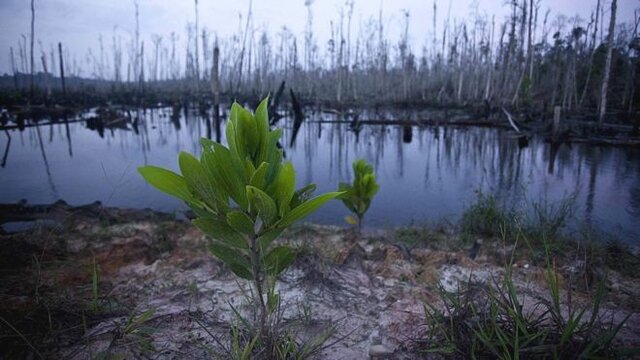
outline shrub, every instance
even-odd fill
[[[364,216],[369,208],[373,198],[379,190],[379,186],[376,181],[372,166],[367,164],[364,159],[354,161],[353,166],[354,179],[352,184],[344,183],[339,183],[339,191],[344,192],[340,197],[345,206],[353,213],[357,216],[358,229],[361,229]]]
[[[258,311],[257,337],[261,342],[269,341],[268,318],[279,303],[279,297],[275,290],[275,278],[291,264],[294,258],[294,250],[287,246],[274,246],[274,240],[289,226],[313,212],[329,200],[339,196],[340,192],[331,192],[309,199],[316,186],[311,184],[295,191],[295,171],[291,162],[283,162],[283,152],[277,145],[282,133],[280,129],[270,131],[267,110],[268,99],[264,99],[259,105],[254,115],[236,103],[232,105],[226,129],[227,147],[205,138],[201,139],[202,153],[200,160],[185,152],[179,154],[179,164],[182,175],[154,166],[143,166],[138,169],[145,180],[160,190],[184,201],[197,215],[193,223],[210,238],[208,247],[212,254],[227,265],[234,274],[253,283]]]

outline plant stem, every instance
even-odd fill
[[[261,271],[260,256],[260,251],[259,246],[257,240],[257,236],[253,235],[251,242],[252,262],[254,277],[254,284],[257,295],[259,302],[260,307],[259,312],[259,328],[258,335],[261,340],[266,336],[266,323],[267,311],[263,296],[263,272]]]

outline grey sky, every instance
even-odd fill
[[[60,40],[81,60],[90,48],[98,52],[98,37],[102,35],[108,49],[114,29],[126,39],[133,31],[135,25],[133,0],[36,0],[36,38],[41,41],[46,51]],[[382,3],[387,36],[393,40],[397,39],[401,30],[402,9],[407,9],[411,13],[409,34],[413,47],[420,47],[432,32],[433,0],[355,0],[353,26],[353,36],[357,35],[358,25],[371,17],[376,17]],[[141,37],[148,40],[152,34],[160,34],[166,37],[173,31],[181,35],[183,41],[186,37],[186,23],[194,21],[194,2],[190,0],[139,0]],[[304,0],[253,0],[254,27],[266,30],[272,35],[285,25],[300,37],[305,27],[307,13]],[[0,0],[0,21],[3,25],[0,35],[0,73],[9,72],[9,46],[16,48],[21,34],[29,35],[29,0]],[[238,31],[238,13],[246,14],[250,0],[229,1],[210,0],[199,0],[200,24],[223,38]],[[323,49],[330,34],[329,22],[339,20],[339,10],[344,4],[344,0],[315,0],[312,6],[314,35]],[[504,0],[451,0],[451,19],[469,18],[475,3],[480,13],[496,14],[496,22],[501,22],[509,10]],[[552,9],[552,15],[561,14],[571,17],[578,15],[588,21],[597,0],[541,0],[541,18],[548,7]],[[620,22],[632,22],[634,17],[634,9],[640,8],[640,0],[618,0],[618,15]],[[450,0],[437,0],[438,12],[437,20],[439,29],[444,25]],[[605,0],[608,8],[609,0]]]

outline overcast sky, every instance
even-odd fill
[[[36,0],[36,38],[41,41],[47,52],[51,45],[60,41],[81,59],[91,47],[95,53],[98,48],[98,36],[103,35],[107,47],[110,43],[114,29],[125,37],[134,32],[135,22],[133,0]],[[398,38],[401,30],[403,9],[411,13],[409,33],[412,44],[420,46],[431,33],[433,12],[433,0],[356,0],[354,8],[354,34],[357,34],[358,24],[377,14],[382,6],[387,36],[394,40]],[[166,37],[173,31],[182,35],[182,39],[186,38],[186,24],[195,20],[193,0],[139,0],[141,37],[148,40],[152,34],[160,34]],[[256,28],[268,30],[272,35],[285,25],[298,35],[304,32],[307,13],[304,0],[253,0],[254,24]],[[16,49],[21,33],[28,36],[30,16],[29,0],[0,0],[0,22],[2,26],[0,33],[0,74],[10,70],[9,47]],[[200,25],[224,38],[238,30],[238,13],[247,14],[249,0],[199,0]],[[443,25],[451,5],[451,19],[469,18],[475,6],[481,14],[496,15],[496,21],[502,21],[509,9],[504,0],[437,0],[438,27]],[[315,0],[312,5],[313,15],[313,30],[319,44],[323,49],[330,33],[329,21],[339,19],[339,11],[345,0]],[[595,6],[597,0],[541,0],[541,16],[550,7],[553,15],[562,14],[571,17],[578,15],[587,21]],[[618,22],[633,22],[635,8],[640,8],[640,0],[618,0]],[[608,8],[610,0],[605,0]]]

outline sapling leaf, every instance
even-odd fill
[[[209,173],[231,198],[242,208],[247,208],[248,204],[244,187],[246,184],[245,169],[234,160],[230,151],[223,146],[216,143],[214,152],[203,154],[203,161]]]
[[[280,227],[286,227],[303,218],[310,214],[316,210],[326,202],[339,196],[343,193],[339,192],[330,192],[322,195],[318,196],[299,205],[286,214],[282,219],[278,225]]]
[[[212,254],[229,266],[230,269],[237,275],[242,278],[249,280],[253,280],[253,274],[251,271],[251,265],[249,260],[244,255],[237,251],[224,245],[218,243],[212,240],[208,247]]]
[[[227,213],[226,218],[227,216],[227,223],[235,230],[246,235],[253,236],[254,232],[254,222],[250,219],[248,215],[241,211],[232,211]]]
[[[247,280],[254,280],[254,277],[250,269],[244,266],[237,263],[227,263],[227,264],[232,272],[239,277],[244,279]]]
[[[179,155],[179,165],[184,178],[189,188],[199,197],[214,210],[218,211],[218,204],[223,202],[217,194],[216,195],[215,185],[211,178],[207,176],[206,170],[196,158],[185,152],[181,152]],[[221,208],[224,205],[220,204]]]
[[[246,178],[250,180],[253,176],[256,170],[256,167],[251,160],[252,159],[246,158],[243,165],[244,165],[244,169],[246,176]]]
[[[277,237],[281,235],[284,230],[284,228],[275,228],[277,229],[267,231],[260,235],[257,240],[260,247],[262,253],[266,253],[266,250],[269,246]]]
[[[200,138],[199,142],[203,149],[203,151],[213,151],[213,145],[216,143],[212,140],[207,138],[202,137],[204,138]]]
[[[238,120],[238,110],[240,106],[235,101],[231,107],[229,116],[229,120],[226,125],[225,132],[226,139],[228,144],[229,150],[239,155],[239,151],[238,147],[240,145],[236,143],[237,136],[236,132],[238,130],[236,129]],[[244,154],[242,154],[241,158],[244,158]]]
[[[278,174],[282,166],[282,150],[277,147],[278,142],[282,135],[282,129],[276,129],[269,133],[267,141],[268,141],[266,158],[262,161],[266,161],[269,165],[269,169],[267,173],[267,183],[272,183]],[[268,188],[266,192],[271,193]]]
[[[284,246],[277,246],[267,254],[264,261],[266,270],[275,276],[279,275],[279,274],[291,264],[295,258],[295,253],[290,247]]]
[[[275,219],[277,214],[277,210],[276,205],[274,201],[271,197],[261,190],[250,185],[246,187],[247,198],[249,199],[250,207],[250,212],[258,215],[263,221],[269,227]]]
[[[137,168],[138,170],[145,180],[159,190],[187,202],[193,202],[194,198],[190,191],[184,178],[181,176],[169,170],[154,166],[145,166]]]
[[[255,171],[250,179],[249,184],[257,188],[264,188],[266,180],[267,173],[269,168],[269,164],[263,161]]]
[[[252,113],[236,104],[238,106],[236,128],[236,144],[238,147],[238,154],[242,160],[246,159],[248,156],[252,161],[259,146],[259,142],[257,126],[253,115]]]
[[[282,216],[289,211],[290,203],[295,191],[295,172],[291,162],[287,162],[282,168],[276,182],[276,185],[274,197],[277,204],[279,215]]]
[[[249,249],[249,247],[243,236],[237,231],[232,228],[227,222],[220,219],[212,218],[199,218],[193,220],[192,223],[198,227],[202,231],[213,239],[221,242],[229,246],[241,249]]]
[[[203,207],[190,203],[189,206],[195,214],[197,217],[204,218],[217,218],[219,214],[215,214],[208,210]]]
[[[268,154],[270,150],[269,145],[269,131],[268,108],[269,96],[262,100],[256,109],[255,113],[255,117],[256,125],[259,141],[259,148],[258,153],[256,157],[258,162],[266,162]]]
[[[308,200],[316,189],[316,185],[312,183],[311,183],[295,191],[290,204],[291,209],[296,207],[303,202]]]

